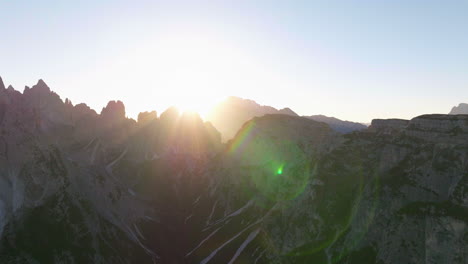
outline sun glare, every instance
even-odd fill
[[[243,68],[246,72],[250,62],[241,51],[229,44],[210,35],[177,32],[177,34],[173,33],[161,34],[132,52],[127,58],[131,63],[126,64],[125,69],[129,65],[137,66],[125,72],[124,76],[131,74],[138,76],[133,78],[132,85],[152,87],[149,91],[152,98],[157,97],[160,103],[157,107],[164,108],[175,106],[181,111],[191,111],[199,113],[202,118],[206,118],[207,114],[214,106],[232,93],[232,87],[243,87],[238,80]],[[145,98],[148,102],[153,99]],[[158,109],[159,112],[166,109]]]
[[[180,100],[177,104],[173,105],[182,113],[187,112],[194,112],[199,114],[202,119],[206,120],[207,117],[214,104],[220,101],[215,101],[211,99],[213,98],[192,98],[194,99],[186,98],[180,98]]]
[[[188,34],[183,35],[170,35],[160,39],[152,57],[165,67],[157,70],[164,73],[163,79],[165,86],[174,93],[173,103],[182,111],[190,111],[199,113],[204,119],[213,106],[226,96],[222,94],[222,79],[226,72],[231,70],[232,55],[227,46],[212,39],[205,38]]]
[[[106,73],[95,77],[93,70],[89,79],[98,86],[107,87],[117,87],[114,91],[115,96],[122,99],[125,103],[128,116],[135,117],[142,111],[155,110],[159,113],[174,105],[182,111],[192,111],[197,112],[205,119],[210,110],[217,104],[229,96],[245,97],[255,91],[260,94],[266,94],[256,87],[268,87],[267,92],[277,85],[282,82],[275,77],[280,76],[273,74],[260,64],[252,54],[241,45],[221,39],[218,35],[211,32],[192,32],[187,29],[172,29],[165,32],[160,32],[142,42],[138,46],[132,47],[116,59],[108,62]]]

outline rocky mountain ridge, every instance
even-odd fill
[[[263,106],[258,104],[252,100],[231,96],[214,107],[207,116],[207,120],[211,122],[222,135],[224,141],[226,141],[233,138],[236,132],[240,129],[243,124],[252,118],[269,114],[283,114],[293,116],[299,116],[289,108],[280,109],[279,110],[270,106]]]
[[[425,115],[419,116],[410,120],[395,119],[383,120],[379,119],[373,120],[371,126],[369,127],[369,131],[376,131],[383,134],[400,133],[416,138],[419,138],[427,141],[440,142],[438,141],[447,142],[458,142],[462,143],[465,141],[468,134],[468,115],[450,115],[433,114],[429,115]]]
[[[468,144],[466,116],[428,115],[409,120],[375,120],[367,130],[344,135],[334,131],[326,124],[297,116],[274,114],[254,118],[243,124],[232,140],[223,145],[216,129],[193,114],[181,114],[172,107],[159,116],[154,112],[141,113],[137,121],[126,119],[123,102],[110,102],[99,114],[82,104],[74,106],[69,100],[63,101],[41,81],[23,93],[0,87],[0,260],[5,263],[341,263],[465,263],[468,240]]]
[[[232,96],[215,106],[207,117],[207,120],[211,122],[221,133],[224,141],[226,141],[233,138],[236,133],[244,123],[255,117],[259,117],[270,114],[282,114],[292,116],[299,116],[289,108],[284,108],[279,110],[270,106],[264,106],[259,104],[252,100]],[[303,116],[309,119],[325,123],[329,125],[334,130],[340,133],[349,133],[353,131],[362,130],[368,127],[359,123],[341,120],[333,117],[329,117],[322,115],[313,115],[311,116]]]

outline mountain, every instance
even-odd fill
[[[359,130],[363,130],[367,128],[367,126],[360,123],[355,122],[345,121],[332,117],[328,117],[323,115],[314,115],[310,116],[305,117],[316,121],[323,122],[327,124],[334,130],[341,133],[348,133]]]
[[[206,119],[213,124],[216,129],[221,133],[224,141],[228,140],[233,138],[235,134],[242,126],[245,122],[253,118],[253,117],[262,116],[266,114],[282,114],[294,116],[298,115],[290,109],[286,108],[279,110],[270,106],[262,106],[251,100],[232,96],[217,105],[211,110]]]
[[[457,106],[453,107],[449,114],[453,115],[462,114],[468,114],[468,104],[464,103],[461,103]]]
[[[260,117],[269,114],[282,114],[292,116],[299,116],[289,108],[280,109],[279,110],[270,106],[264,106],[260,105],[254,101],[231,96],[213,108],[207,118],[221,133],[224,141],[232,139],[237,131],[241,128],[244,123],[255,117]],[[307,118],[328,124],[334,130],[341,133],[348,133],[357,130],[361,130],[366,128],[366,126],[361,124],[347,121],[343,121],[333,117],[328,117],[321,115],[316,115],[314,116],[305,116]]]
[[[231,140],[224,144],[215,128],[195,114],[182,114],[172,107],[158,116],[155,112],[141,113],[137,121],[125,117],[125,107],[122,102],[112,101],[98,114],[84,104],[74,105],[68,100],[63,101],[42,81],[22,93],[0,86],[0,263],[311,263],[461,263],[465,263],[468,225],[468,115],[424,115],[408,120],[374,120],[368,129],[348,134],[337,133],[324,123],[293,115],[271,114],[252,118],[244,124]]]

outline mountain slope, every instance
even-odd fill
[[[367,128],[368,127],[360,123],[355,122],[345,121],[333,117],[329,117],[322,115],[314,115],[312,116],[307,116],[305,117],[316,121],[323,122],[327,124],[334,130],[341,133],[349,133],[354,131],[363,130]]]
[[[142,113],[138,122],[125,118],[125,108],[122,102],[111,102],[98,114],[84,105],[73,106],[68,100],[64,102],[41,81],[22,94],[12,89],[0,89],[0,261],[8,263],[348,263],[465,263],[468,225],[468,115],[425,115],[409,120],[374,120],[368,129],[344,135],[335,132],[326,124],[302,117],[276,114],[253,118],[244,124],[231,141],[223,145],[216,130],[196,115],[188,114],[182,115],[172,108],[158,116],[154,113]]]
[[[242,126],[245,122],[255,117],[262,116],[266,114],[282,114],[294,116],[298,115],[289,108],[278,110],[270,106],[262,106],[256,103],[255,101],[231,96],[224,101],[220,103],[212,109],[206,119],[211,122],[222,135],[223,139],[225,141],[233,138],[235,134]]]

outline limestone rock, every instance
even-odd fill
[[[1,77],[0,75],[0,90],[4,90],[5,88],[5,86]]]
[[[462,114],[468,114],[468,104],[464,103],[461,103],[457,106],[453,107],[449,114],[453,115]]]
[[[426,115],[407,120],[375,120],[368,130],[343,135],[335,132],[326,124],[301,117],[278,114],[256,117],[245,123],[232,140],[222,146],[213,126],[193,113],[182,114],[171,108],[145,126],[126,118],[123,103],[112,102],[98,115],[84,104],[73,105],[61,101],[41,83],[22,94],[12,89],[0,92],[0,259],[2,263],[293,263],[385,263],[447,263],[464,264],[466,257],[468,166],[467,117],[462,115]]]
[[[106,107],[103,108],[101,112],[101,116],[105,121],[113,123],[113,122],[117,122],[122,120],[125,119],[125,107],[122,101],[109,101]]]

